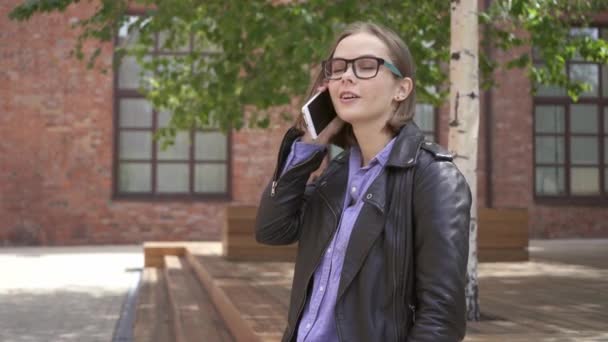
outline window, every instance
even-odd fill
[[[170,113],[157,110],[142,95],[138,90],[141,78],[140,73],[141,69],[134,57],[125,56],[115,74],[115,153],[114,192],[117,197],[132,198],[165,198],[186,197],[190,198],[207,197],[227,198],[230,191],[230,166],[229,159],[230,143],[229,136],[213,129],[182,131],[177,134],[174,144],[165,150],[161,150],[161,144],[153,139],[154,132],[167,125],[170,120]],[[155,38],[155,48],[148,53],[150,59],[160,56],[170,57],[190,52],[191,41],[175,51],[161,50],[164,34],[158,34]],[[124,26],[119,29],[117,44],[133,44],[137,39],[137,32],[127,34],[127,27],[138,17],[132,16]]]
[[[416,113],[414,119],[415,123],[416,123],[425,135],[425,138],[430,141],[437,141],[436,132],[436,108],[430,104],[416,104]]]
[[[583,93],[577,103],[572,102],[565,90],[558,87],[540,86],[534,100],[534,189],[536,197],[540,199],[567,199],[569,203],[574,200],[583,203],[605,203],[608,197],[608,65],[586,62],[579,58],[575,58],[567,63],[565,72],[571,80],[580,80],[591,84],[591,89]],[[608,40],[608,28],[578,28],[572,29],[572,35],[587,35],[596,39],[600,37]],[[537,59],[536,64],[543,64]]]

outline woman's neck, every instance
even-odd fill
[[[362,166],[368,165],[372,158],[376,156],[387,144],[393,137],[393,136],[389,129],[384,125],[381,126],[372,124],[360,124],[356,125],[353,125],[353,132],[357,140],[362,156]]]

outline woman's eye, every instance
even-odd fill
[[[364,70],[369,70],[377,68],[375,63],[367,62],[362,62],[357,65],[359,69]]]

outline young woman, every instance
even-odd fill
[[[300,119],[286,134],[280,147],[277,167],[272,181],[262,195],[256,223],[256,239],[261,243],[277,245],[299,242],[293,281],[288,319],[283,341],[457,341],[464,337],[466,323],[465,290],[471,196],[467,183],[452,161],[451,155],[438,145],[424,140],[424,136],[414,122],[415,90],[414,64],[406,44],[392,31],[371,23],[356,23],[347,27],[336,41],[311,88],[316,92],[328,88],[338,116],[313,140]],[[307,185],[308,178],[322,163],[331,142],[346,150],[331,161],[320,177]]]

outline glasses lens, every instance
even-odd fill
[[[346,71],[347,65],[346,61],[338,59],[329,59],[325,64],[325,76],[330,79],[336,79],[340,78],[345,71]]]
[[[355,61],[354,64],[356,75],[360,78],[371,78],[377,75],[379,65],[378,60],[374,58],[360,58]]]

